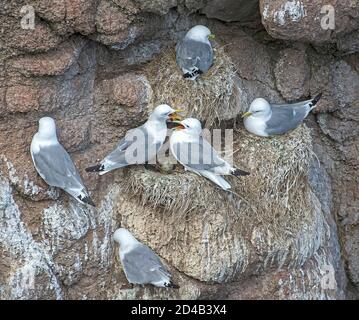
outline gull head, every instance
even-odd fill
[[[163,104],[161,105],[157,106],[153,111],[149,118],[150,120],[154,120],[166,122],[167,121],[176,121],[181,120],[181,117],[177,114],[183,111],[179,109],[174,109],[168,105],[167,104]]]
[[[39,120],[39,128],[38,132],[41,137],[44,138],[56,138],[56,127],[54,119],[53,119],[50,117],[44,117]]]
[[[214,35],[210,33],[212,32],[205,26],[201,25],[196,25],[189,30],[186,35],[185,38],[205,42],[209,39],[214,39]]]
[[[123,228],[119,228],[114,232],[113,237],[114,241],[118,243],[122,247],[126,246],[129,244],[138,242],[136,239],[127,229]]]
[[[187,118],[181,121],[174,121],[177,125],[175,128],[175,130],[180,130],[190,134],[199,135],[202,133],[202,127],[201,123],[198,119],[194,118]]]
[[[271,109],[270,105],[265,99],[261,98],[256,98],[251,104],[249,110],[242,115],[243,118],[246,118],[251,116],[260,118],[263,117],[268,117],[271,113]]]

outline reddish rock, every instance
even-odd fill
[[[36,55],[15,57],[7,61],[7,66],[11,69],[25,75],[42,76],[51,76],[63,74],[77,59],[85,42],[83,39],[78,38],[73,40],[68,41],[61,45],[61,47],[54,49],[46,53],[41,53]]]
[[[0,16],[0,24],[2,27],[3,33],[0,33],[0,39],[3,39],[3,49],[10,49],[27,52],[42,52],[47,51],[57,46],[60,42],[61,38],[53,32],[49,26],[41,21],[37,20],[35,22],[35,30],[30,30],[21,29],[20,18],[16,19],[10,17],[6,17]],[[7,40],[11,38],[11,41]]]
[[[17,85],[19,86],[8,87],[6,93],[6,104],[8,112],[26,112],[34,110],[38,110],[39,106],[39,92],[36,88],[25,86]]]
[[[102,0],[99,4],[97,9],[96,22],[97,32],[109,35],[114,34],[126,29],[130,21],[127,16],[127,15],[122,12],[119,7],[108,1]]]
[[[97,1],[91,0],[65,0],[66,6],[66,20],[75,31],[85,35],[87,35],[95,32],[95,26],[96,4]]]
[[[147,12],[151,12],[159,14],[164,14],[168,13],[169,9],[175,7],[177,4],[177,0],[133,0],[140,8],[142,10]]]
[[[140,103],[146,102],[148,98],[148,87],[149,89],[148,83],[144,82],[147,81],[142,77],[130,74],[128,74],[121,77],[119,77],[113,80],[113,96],[114,102],[127,107],[133,107]]]
[[[274,71],[276,80],[276,84],[278,89],[282,95],[286,100],[291,101],[302,99],[308,97],[309,92],[310,69],[307,60],[306,54],[304,50],[286,49],[282,51],[281,50],[280,55],[275,67]]]
[[[41,16],[44,19],[51,22],[60,22],[64,20],[66,16],[66,2],[62,0],[39,0],[34,3],[34,7],[37,14]]]
[[[276,38],[289,40],[321,43],[324,42],[335,42],[338,38],[359,28],[359,8],[356,1],[348,0],[341,1],[331,0],[326,1],[318,0],[260,0],[260,10],[262,18],[262,22],[269,34]],[[323,6],[330,6],[330,10],[334,11],[333,28],[326,27],[328,8]]]

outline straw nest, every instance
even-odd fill
[[[310,130],[304,125],[287,135],[266,139],[255,136],[243,130],[237,134],[234,146],[234,162],[239,163],[240,158],[247,165],[251,173],[249,180],[235,181],[233,185],[237,193],[242,194],[246,201],[244,205],[237,209],[240,219],[240,225],[250,228],[252,238],[255,234],[254,230],[266,238],[265,243],[256,244],[258,251],[264,253],[272,252],[283,256],[283,263],[289,253],[289,249],[292,245],[298,251],[292,259],[293,264],[301,265],[310,255],[318,249],[325,232],[325,228],[319,201],[310,188],[308,180],[308,172],[314,155],[312,148]]]
[[[225,177],[231,183],[233,193],[225,192],[206,179],[185,170],[179,165],[174,170],[164,173],[138,166],[127,171],[126,185],[120,207],[122,223],[153,248],[175,267],[191,277],[208,282],[225,282],[244,274],[251,274],[285,266],[295,267],[303,265],[318,249],[327,235],[326,224],[321,211],[320,204],[309,186],[308,173],[313,157],[310,129],[303,125],[290,133],[282,136],[267,138],[254,136],[242,128],[234,131],[233,160],[236,167],[251,172],[250,176],[239,178]],[[194,82],[183,79],[182,74],[176,64],[174,49],[169,49],[145,67],[152,91],[150,110],[159,103],[168,103],[188,111],[185,115],[207,120],[207,126],[220,121],[226,113],[236,109],[236,91],[234,66],[221,47],[215,46],[216,60],[209,73]]]
[[[170,215],[172,213],[179,219],[192,214],[208,213],[215,212],[224,208],[229,212],[233,212],[233,208],[232,202],[228,202],[228,194],[215,186],[210,182],[202,177],[190,172],[186,172],[182,169],[176,170],[170,174],[166,174],[138,167],[131,170],[128,187],[128,191],[133,195],[139,198],[141,204],[152,208],[161,208]]]
[[[236,97],[238,94],[238,89],[235,83],[236,70],[233,63],[230,58],[225,52],[224,48],[218,45],[214,44],[214,64],[207,73],[197,78],[195,82],[183,78],[183,74],[176,62],[176,57],[175,48],[172,47],[165,50],[147,65],[144,71],[153,90],[149,110],[150,113],[153,108],[159,104],[166,103],[176,108],[185,110],[184,115],[187,116],[195,117],[201,120],[206,120],[206,126],[210,126],[219,121],[225,119],[229,119],[234,117],[237,109]]]
[[[127,192],[144,210],[140,212],[131,211],[131,215],[124,219],[133,230],[150,234],[146,240],[174,265],[180,270],[198,279],[205,281],[226,281],[239,274],[246,272],[259,272],[273,266],[278,267],[285,265],[300,266],[319,248],[326,234],[325,224],[319,203],[308,184],[308,172],[313,156],[310,131],[304,124],[286,136],[267,138],[256,137],[242,129],[235,131],[233,159],[237,167],[250,171],[251,176],[239,178],[227,177],[236,195],[226,193],[204,178],[185,171],[180,167],[170,174],[165,174],[139,167],[128,170]],[[203,234],[208,238],[211,255],[202,247]],[[203,253],[197,255],[195,250],[189,257],[184,250],[192,245]],[[209,262],[212,267],[208,268]]]
[[[193,173],[184,171],[181,165],[170,174],[146,169],[142,167],[136,167],[130,170],[127,191],[139,199],[141,204],[156,208],[163,208],[169,215],[172,213],[185,215],[198,214],[202,212],[214,212],[223,211],[234,214],[245,220],[247,216],[252,222],[256,221],[275,225],[292,224],[297,217],[302,215],[305,209],[311,210],[311,204],[308,198],[309,187],[307,179],[308,169],[313,157],[311,139],[309,129],[305,126],[301,126],[288,135],[270,138],[262,138],[254,136],[243,129],[234,132],[234,142],[233,159],[235,166],[250,171],[250,176],[240,178],[230,177],[225,177],[232,185],[232,190],[237,194],[231,194],[220,189],[208,180]]]

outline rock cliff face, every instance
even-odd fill
[[[69,0],[65,1],[31,0],[0,1],[0,299],[125,299],[132,298],[329,299],[358,298],[359,282],[359,207],[358,176],[359,116],[359,6],[357,1],[291,1],[143,0]],[[165,175],[143,168],[119,170],[101,177],[85,173],[84,168],[107,154],[127,130],[142,123],[153,105],[168,96],[166,90],[161,91],[152,72],[167,71],[160,63],[188,28],[199,23],[208,25],[216,35],[218,50],[236,73],[223,82],[230,85],[228,106],[219,99],[218,109],[193,109],[185,100],[187,115],[195,114],[204,120],[220,117],[222,128],[236,127],[234,138],[237,153],[233,156],[237,164],[251,171],[254,175],[234,183],[241,199],[229,199],[204,180],[180,171]],[[28,149],[39,118],[46,115],[54,117],[58,126],[59,140],[70,153],[97,205],[96,210],[81,206],[61,191],[47,186],[35,172]],[[263,140],[247,134],[240,123],[239,116],[255,97],[261,96],[276,102],[304,99],[323,91],[322,101],[302,127],[285,137]],[[151,288],[129,288],[117,258],[117,250],[111,238],[114,230],[121,225],[128,228],[162,257],[181,288],[173,291]],[[35,14],[34,30],[22,27],[25,5],[33,6]],[[322,29],[322,21],[334,9],[335,29]],[[178,198],[155,197],[150,190],[170,190]],[[177,91],[170,103],[185,103]]]

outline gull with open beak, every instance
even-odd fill
[[[98,164],[92,167],[86,168],[86,172],[99,172],[100,176],[115,169],[137,164],[144,164],[154,159],[165,141],[167,134],[167,122],[172,121],[177,121],[181,119],[178,113],[182,112],[182,110],[176,110],[165,104],[163,104],[156,107],[151,114],[146,122],[140,127],[129,130],[124,138],[120,140],[116,148]]]
[[[250,132],[256,135],[266,137],[274,135],[282,135],[298,127],[308,115],[315,107],[323,94],[318,94],[315,98],[297,103],[287,104],[270,104],[265,99],[259,98],[255,99],[251,104],[249,110],[243,114],[245,128]]]
[[[177,125],[170,139],[170,149],[175,158],[188,170],[209,179],[225,191],[231,189],[231,185],[221,176],[226,175],[231,175],[236,177],[249,175],[249,173],[236,168],[232,166],[227,162],[220,158],[218,154],[208,141],[205,140],[202,135],[202,127],[200,121],[194,118],[188,118],[181,121],[176,121]]]

